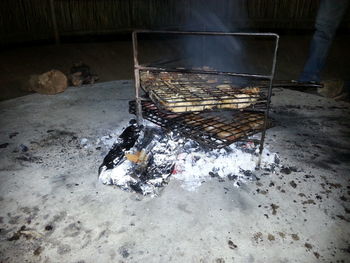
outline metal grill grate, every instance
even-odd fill
[[[183,135],[192,139],[203,145],[213,148],[221,148],[248,137],[256,133],[261,132],[264,128],[264,113],[246,111],[242,112],[224,110],[215,112],[215,111],[196,113],[179,114],[169,113],[165,113],[158,110],[155,104],[150,101],[142,101],[142,109],[143,117],[148,120],[159,125],[164,128],[179,132]],[[129,104],[129,112],[136,115],[136,102],[132,100]]]
[[[267,101],[266,96],[266,88],[260,87],[242,87],[235,85],[227,78],[221,78],[205,75],[186,74],[175,72],[157,72],[143,71],[141,74],[141,85],[148,94],[152,100],[160,109],[178,113],[185,112],[197,112],[205,110],[220,109],[264,109]]]

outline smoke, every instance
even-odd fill
[[[245,66],[243,62],[244,46],[239,37],[231,36],[192,36],[184,38],[184,42],[185,48],[184,52],[187,59],[187,66],[192,67],[201,67],[206,66],[221,71],[230,71],[243,73]],[[237,32],[242,25],[239,21],[243,21],[245,17],[243,7],[239,6],[239,2],[234,0],[228,5],[223,7],[218,1],[201,1],[192,1],[191,10],[190,14],[187,18],[187,22],[184,28],[185,31],[206,31],[229,32]],[[236,16],[239,10],[241,11],[239,19]]]
[[[202,35],[187,35],[157,34],[154,41],[150,42],[147,53],[149,58],[151,53],[156,59],[151,62],[150,65],[159,66],[165,68],[173,68],[184,67],[190,69],[208,67],[214,70],[228,72],[239,73],[258,74],[265,75],[270,74],[271,70],[270,63],[271,63],[274,50],[272,38],[244,36],[224,36]],[[176,26],[176,30],[185,31],[218,32],[247,32],[249,21],[247,14],[247,1],[239,0],[224,1],[210,0],[189,0],[187,1],[180,1],[176,11],[182,19]],[[239,84],[251,83],[251,79],[240,77],[230,79],[233,82]],[[167,27],[162,30],[174,30],[174,27]]]

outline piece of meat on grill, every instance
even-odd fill
[[[247,94],[236,94],[235,93],[234,98],[226,99],[221,100],[222,104],[217,106],[219,107],[217,108],[224,109],[241,109],[246,108],[252,105],[258,98],[255,97]]]
[[[141,72],[141,79],[143,87],[149,92],[149,96],[154,102],[159,104],[164,108],[175,113],[189,112],[193,112],[206,110],[210,110],[214,108],[225,109],[242,109],[250,106],[259,99],[259,95],[260,89],[257,87],[249,87],[243,88],[230,84],[220,84],[214,87],[209,84],[217,82],[217,79],[205,79],[202,75],[194,74],[184,74],[176,72],[165,72],[155,73],[147,71],[148,72]]]

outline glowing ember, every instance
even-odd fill
[[[126,128],[105,158],[103,163],[100,167],[99,174],[99,178],[102,183],[118,186],[124,190],[135,191],[144,194],[158,195],[160,190],[169,180],[172,177],[180,181],[182,186],[188,190],[193,191],[204,182],[213,178],[217,177],[221,179],[227,178],[232,181],[234,185],[238,186],[243,182],[256,179],[254,173],[259,161],[259,156],[257,146],[252,142],[244,142],[233,144],[226,148],[218,150],[213,150],[205,149],[194,141],[182,137],[172,132],[167,133],[162,129],[157,126],[151,125],[144,127],[138,127],[136,123],[132,121],[130,126]],[[260,161],[261,168],[272,170],[277,166],[278,160],[278,155],[270,153],[265,149]]]

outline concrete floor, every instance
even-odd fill
[[[270,151],[279,153],[282,163],[286,168],[276,174],[261,172],[260,180],[235,188],[230,181],[220,182],[215,179],[203,184],[196,192],[185,191],[174,178],[158,198],[145,197],[103,185],[97,179],[97,169],[108,149],[103,145],[97,143],[97,139],[121,129],[131,117],[127,112],[127,100],[133,98],[132,81],[116,81],[78,88],[69,88],[66,92],[53,96],[35,94],[6,101],[0,103],[1,124],[0,139],[0,262],[229,262],[348,262],[350,251],[350,177],[349,104],[336,102],[309,94],[288,90],[275,90],[273,101],[273,115],[277,122],[277,126],[268,131],[266,144]],[[88,138],[89,146],[84,148],[81,143],[82,138]]]

